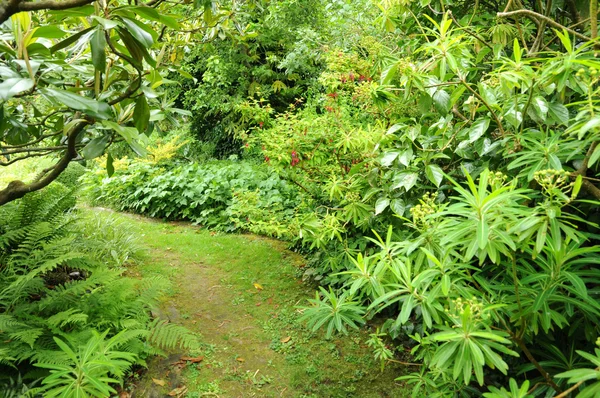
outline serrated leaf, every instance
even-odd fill
[[[383,154],[382,158],[381,158],[380,162],[382,166],[387,167],[391,166],[395,159],[398,157],[399,153],[398,151],[391,151]]]
[[[426,174],[429,180],[433,183],[438,187],[439,187],[443,179],[444,175],[442,169],[438,166],[434,164],[431,164],[426,166]]]
[[[409,165],[411,161],[414,157],[413,151],[411,147],[410,147],[405,151],[403,152],[399,155],[398,160],[402,165],[407,166]]]
[[[486,118],[487,119],[479,119],[473,123],[469,131],[469,140],[472,144],[474,142],[482,136],[484,135],[488,128],[490,123],[490,120]]]
[[[398,175],[394,179],[394,184],[392,189],[396,189],[400,187],[404,187],[407,192],[415,185],[418,179],[418,173],[403,173]]]
[[[390,202],[389,198],[385,197],[381,197],[376,201],[375,208],[375,215],[377,215],[381,213],[389,206]]]
[[[405,211],[406,206],[403,200],[399,199],[392,199],[390,203],[390,207],[394,213],[400,216],[403,216]]]
[[[450,109],[450,96],[446,91],[442,90],[438,90],[433,96],[433,100],[435,107],[438,111],[439,112],[443,114],[447,114]]]

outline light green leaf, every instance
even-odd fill
[[[72,109],[77,110],[99,119],[108,119],[112,117],[111,107],[106,103],[97,101],[90,98],[81,96],[71,92],[63,90],[50,88],[44,88],[40,90],[44,96],[48,98],[49,100]]]
[[[474,142],[482,136],[484,135],[488,128],[490,123],[490,119],[484,118],[486,119],[478,119],[478,120],[474,122],[469,131],[469,140],[472,144]]]
[[[439,187],[443,179],[444,175],[442,169],[438,166],[434,164],[429,164],[426,168],[426,174],[429,180],[433,183],[438,187]]]
[[[390,202],[389,198],[385,197],[381,197],[376,201],[375,208],[375,215],[377,215],[383,212],[388,206]]]
[[[28,78],[14,77],[16,78],[9,78],[1,82],[0,83],[0,99],[5,101],[21,93],[31,90],[34,86],[34,82],[32,79]]]
[[[433,99],[435,107],[438,111],[439,112],[443,114],[447,114],[450,109],[450,96],[446,91],[439,89],[441,90],[437,90],[435,94],[433,95]]]

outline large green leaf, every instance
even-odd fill
[[[28,78],[14,77],[16,78],[10,78],[0,82],[0,99],[5,101],[21,93],[31,90],[34,86],[34,82],[32,79]]]
[[[144,133],[147,131],[150,119],[150,109],[145,96],[140,94],[136,100],[135,108],[133,115],[134,123],[136,127],[140,133]]]
[[[83,148],[82,153],[83,157],[88,160],[96,158],[102,155],[106,148],[109,141],[109,137],[105,135],[106,136],[98,137],[93,139]]]
[[[90,43],[92,55],[92,62],[96,70],[100,72],[104,72],[106,67],[106,52],[105,54],[106,41],[105,37],[104,30],[98,27],[91,38]]]
[[[85,35],[91,32],[96,27],[90,27],[88,28],[80,31],[67,38],[51,47],[50,51],[54,53],[55,52],[63,49],[73,44],[79,40]]]
[[[439,187],[443,179],[444,174],[441,168],[438,166],[434,164],[430,164],[426,166],[426,174],[429,180],[433,183],[438,187]]]
[[[48,88],[39,89],[45,97],[59,107],[65,106],[72,109],[80,111],[90,116],[100,119],[108,119],[113,116],[111,108],[107,103],[102,102],[67,91],[58,89]]]
[[[133,20],[123,17],[121,19],[124,25],[127,29],[130,34],[142,45],[146,48],[150,48],[154,43],[154,39],[152,34],[146,29],[145,30],[145,25],[138,21]]]
[[[435,108],[442,114],[447,114],[450,109],[450,101],[451,97],[446,91],[439,89],[441,90],[437,90],[433,96],[433,100]]]

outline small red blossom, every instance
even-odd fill
[[[297,157],[297,153],[296,151],[292,151],[291,154],[292,158],[296,158]]]
[[[335,93],[328,93],[327,96],[331,98],[337,98],[338,96],[338,94],[334,92]]]
[[[245,143],[245,147],[248,148],[249,147],[249,143]]]
[[[270,160],[271,159],[267,156],[266,155],[264,159],[266,160],[264,161],[268,163]]]
[[[259,126],[261,129],[264,125],[264,122],[259,122]]]
[[[329,106],[326,106],[325,109],[327,112],[333,112],[333,107]]]

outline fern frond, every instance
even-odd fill
[[[197,336],[186,328],[182,326],[170,323],[165,320],[155,319],[150,326],[150,334],[148,341],[152,344],[160,348],[167,349],[173,349],[179,346],[181,349],[193,349],[197,347],[198,343]]]

